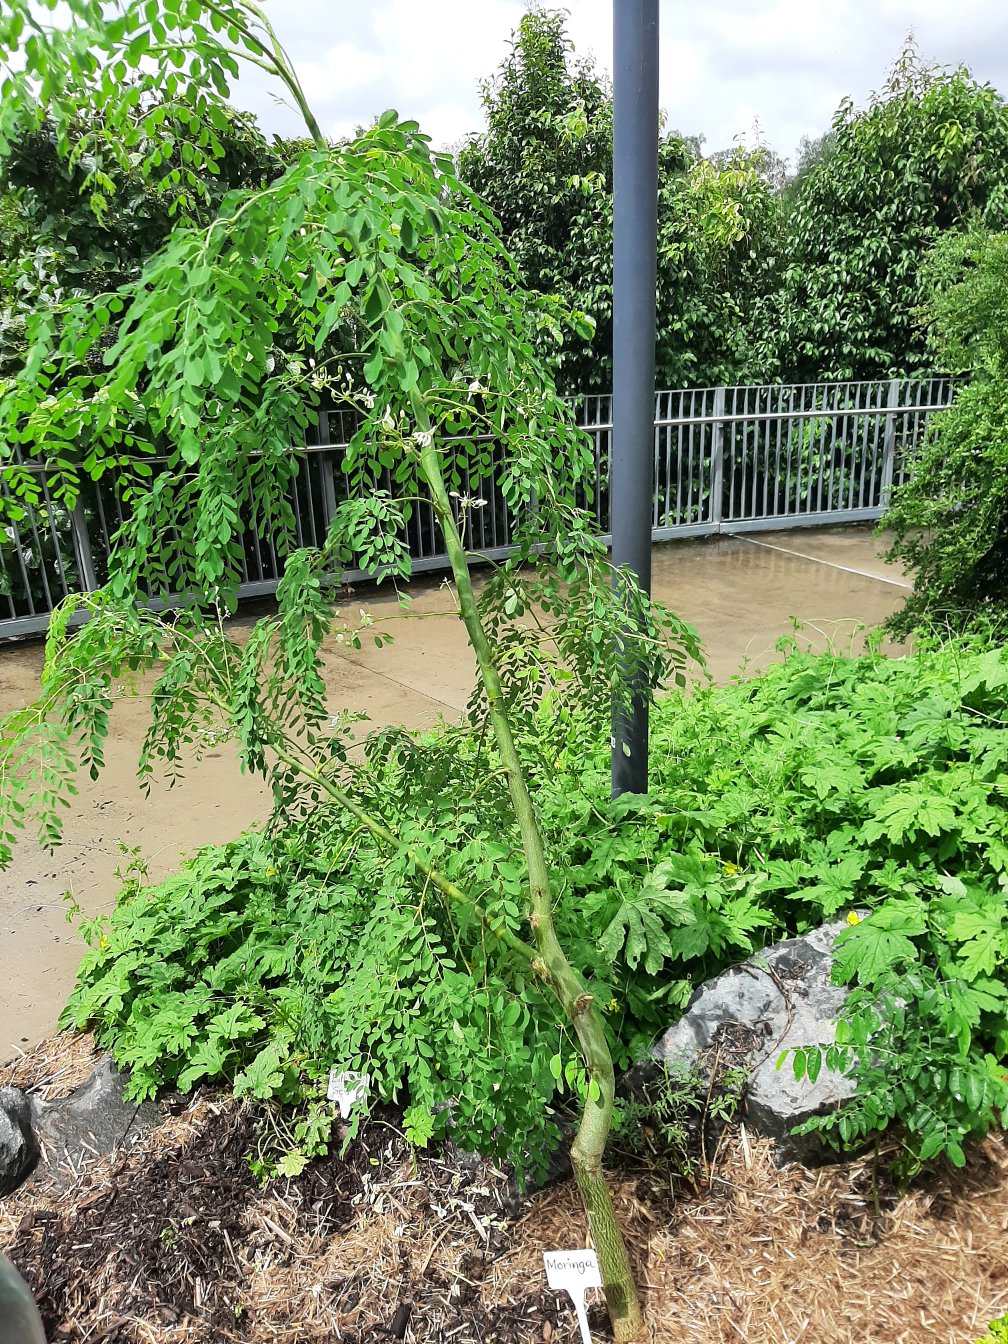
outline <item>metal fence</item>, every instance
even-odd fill
[[[932,415],[949,404],[954,390],[947,378],[663,391],[655,396],[653,537],[655,541],[741,531],[877,520],[894,489],[909,473]],[[125,516],[113,482],[84,483],[77,507],[70,513],[54,499],[45,470],[38,468],[41,497],[38,507],[0,529],[0,638],[44,632],[54,606],[71,592],[93,590],[104,581],[113,538]],[[318,546],[347,487],[340,463],[350,427],[338,411],[320,415],[317,435],[306,445],[291,492],[299,545]],[[593,439],[597,469],[592,493],[582,501],[596,519],[600,533],[608,537],[612,415],[610,395],[575,399],[577,421]],[[485,507],[467,513],[467,545],[491,560],[508,554],[514,521],[499,492],[482,484]],[[283,568],[271,539],[250,525],[245,538],[242,597],[273,593]],[[448,568],[442,540],[430,507],[419,506],[405,528],[415,571]],[[0,478],[0,494],[10,499],[8,482]]]

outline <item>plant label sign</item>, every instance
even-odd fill
[[[602,1282],[596,1252],[590,1249],[544,1252],[544,1264],[549,1287],[557,1291],[566,1291],[572,1300],[580,1328],[583,1344],[592,1344],[587,1317],[585,1295],[588,1288],[601,1288]]]
[[[347,1121],[354,1106],[365,1099],[369,1091],[370,1085],[369,1075],[352,1071],[340,1071],[330,1070],[327,1093],[327,1099],[338,1104],[342,1121]]]

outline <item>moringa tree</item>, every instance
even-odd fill
[[[100,771],[114,686],[128,673],[157,673],[141,775],[160,761],[173,770],[207,735],[234,737],[243,765],[271,781],[279,816],[336,807],[403,864],[470,932],[470,953],[495,961],[518,997],[547,995],[582,1051],[583,1108],[571,1154],[599,1257],[616,1338],[632,1340],[642,1328],[638,1297],[601,1164],[614,1107],[614,1073],[606,1026],[595,996],[558,940],[553,917],[559,886],[542,838],[522,753],[545,715],[559,725],[570,697],[590,697],[606,712],[615,668],[637,665],[651,686],[697,648],[691,632],[643,597],[628,574],[613,574],[575,494],[594,464],[535,347],[540,330],[567,320],[559,305],[524,292],[490,214],[415,126],[388,113],[355,142],[334,148],[323,137],[288,58],[263,11],[248,0],[69,0],[70,24],[46,25],[30,0],[0,0],[0,52],[4,61],[0,152],[47,117],[63,155],[84,168],[100,214],[117,165],[139,173],[174,206],[199,195],[221,159],[227,89],[242,59],[270,71],[304,115],[311,145],[264,188],[229,192],[208,225],[181,222],[139,275],[108,293],[47,306],[28,321],[25,365],[0,386],[0,450],[13,508],[34,503],[42,473],[55,497],[73,506],[82,477],[114,477],[127,510],[103,592],[70,602],[53,620],[38,703],[6,720],[0,752],[2,846],[33,816],[47,842],[58,841],[60,811],[79,767]],[[517,878],[502,862],[497,884],[467,891],[439,869],[433,838],[386,825],[379,800],[358,789],[349,738],[328,717],[319,654],[328,635],[360,637],[341,627],[332,601],[340,564],[351,556],[377,576],[409,574],[402,527],[420,501],[434,509],[479,676],[473,709],[494,745],[482,768],[503,778],[524,861]],[[359,422],[344,459],[349,491],[318,551],[298,550],[287,492],[310,420],[329,402],[354,407]],[[246,526],[251,522],[287,556],[276,617],[260,621],[244,644],[233,639],[222,620],[235,604]],[[516,555],[476,591],[465,541],[467,518],[494,477],[515,521]],[[189,132],[169,163],[159,142],[169,119]],[[90,620],[77,636],[67,633],[71,616],[85,607]]]

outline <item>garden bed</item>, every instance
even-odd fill
[[[50,1340],[96,1344],[342,1340],[348,1344],[383,1339],[462,1344],[524,1344],[577,1339],[573,1313],[544,1284],[542,1252],[584,1243],[584,1216],[572,1181],[523,1199],[504,1170],[453,1149],[410,1150],[391,1111],[377,1113],[346,1154],[316,1161],[297,1180],[273,1179],[261,1188],[248,1161],[262,1140],[262,1114],[218,1094],[202,1093],[116,1158],[96,1160],[61,1186],[45,1171],[0,1205],[0,1245],[20,1268],[39,1300]],[[715,1170],[698,1170],[697,1189],[681,1188],[655,1169],[617,1165],[616,1197],[642,1287],[652,1341],[774,1341],[903,1344],[973,1341],[1008,1303],[1008,1143],[992,1136],[971,1154],[966,1171],[932,1178],[900,1199],[883,1187],[876,1216],[869,1160],[811,1171],[797,1166],[776,1170],[769,1147],[738,1127],[722,1146]],[[62,1095],[86,1075],[94,1060],[79,1038],[64,1035],[0,1072],[0,1081]],[[608,1337],[599,1305],[591,1313],[595,1338]]]

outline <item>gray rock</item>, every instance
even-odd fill
[[[24,1093],[13,1087],[2,1087],[0,1091],[0,1197],[9,1194],[21,1184],[35,1167],[39,1157],[39,1146],[32,1128],[30,1103]]]
[[[839,920],[810,934],[769,947],[702,985],[695,993],[682,1018],[656,1043],[647,1059],[633,1069],[625,1081],[632,1093],[645,1097],[668,1076],[692,1072],[699,1073],[700,1089],[706,1096],[712,1079],[727,1067],[745,1072],[744,1119],[750,1131],[775,1140],[777,1162],[800,1161],[813,1165],[832,1155],[816,1134],[795,1136],[790,1131],[803,1121],[841,1106],[854,1092],[852,1079],[823,1068],[815,1082],[795,1078],[790,1059],[777,1069],[781,1051],[797,1046],[834,1043],[836,1022],[849,991],[830,982],[833,942],[847,924]]]
[[[150,1102],[139,1104],[125,1101],[123,1095],[126,1079],[118,1070],[110,1057],[104,1057],[98,1063],[89,1078],[67,1097],[48,1102],[31,1099],[32,1115],[35,1127],[48,1152],[50,1176],[68,1165],[77,1171],[84,1160],[112,1152],[163,1121],[163,1110],[158,1104]]]

